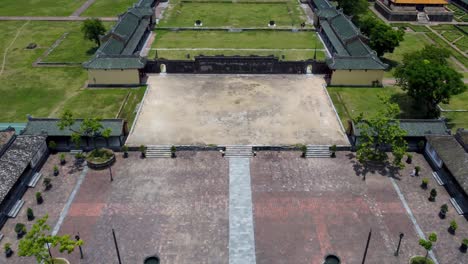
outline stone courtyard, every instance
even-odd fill
[[[318,144],[339,145],[348,144],[332,106],[323,86],[325,82],[322,77],[313,75],[189,75],[169,74],[171,75],[151,75],[148,80],[149,87],[135,126],[126,143],[131,146],[148,145],[263,145]]]
[[[35,190],[28,191],[24,199],[35,209],[37,218],[49,212],[51,226],[60,228],[58,234],[79,234],[84,241],[84,259],[80,259],[78,250],[66,256],[73,263],[118,263],[111,232],[115,230],[123,263],[141,263],[146,256],[158,255],[163,263],[236,263],[252,254],[247,263],[321,263],[326,254],[337,254],[344,263],[361,263],[369,230],[373,229],[366,263],[406,263],[411,256],[426,254],[418,244],[418,227],[426,237],[429,232],[437,232],[439,239],[433,250],[439,263],[456,264],[466,263],[466,255],[457,250],[461,240],[468,235],[468,227],[464,218],[457,215],[449,202],[447,192],[430,177],[429,186],[436,188],[439,193],[436,203],[427,201],[428,192],[419,188],[421,177],[429,176],[432,170],[421,155],[414,154],[413,164],[398,172],[385,167],[363,168],[351,152],[338,152],[336,159],[328,158],[303,159],[297,151],[272,152],[262,151],[254,158],[223,158],[217,151],[180,151],[175,159],[141,159],[138,152],[132,152],[126,160],[118,153],[116,162],[112,167],[113,182],[107,170],[76,170],[67,167],[58,177],[53,192],[61,191],[60,195],[46,196],[46,202],[38,207],[32,204]],[[16,243],[12,230],[14,224],[25,217],[25,207],[17,219],[10,219],[2,231],[6,236],[3,241]],[[14,257],[7,260],[0,254],[0,263],[35,263],[32,259],[19,258],[15,252]],[[450,210],[446,220],[440,219],[437,215],[441,203],[449,203]],[[446,230],[452,218],[460,224],[456,235],[450,235]],[[400,231],[405,234],[398,257],[394,256]],[[48,174],[52,164],[57,163],[56,156],[51,156],[43,169]],[[417,165],[422,167],[420,177],[410,177],[411,170]],[[70,192],[78,186],[76,195],[70,200]],[[77,181],[84,172],[84,179],[79,187]],[[398,192],[402,193],[404,201],[400,199]],[[64,222],[57,224],[59,218]],[[405,207],[411,211],[411,217]]]

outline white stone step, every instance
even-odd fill
[[[463,215],[464,213],[463,211],[456,200],[457,199],[451,198],[450,197],[450,201],[456,210],[459,215]]]
[[[149,145],[148,147],[147,145],[146,156],[148,158],[171,158],[172,155],[171,150],[171,146],[165,145]]]
[[[307,145],[307,150],[305,156],[307,158],[330,158],[331,155],[330,146],[326,145]]]
[[[25,202],[22,200],[18,200],[12,208],[8,214],[8,217],[13,218],[15,218],[21,209]]]
[[[32,178],[28,185],[28,187],[33,188],[36,186],[38,182],[42,175],[41,173],[37,172],[36,172]]]
[[[248,158],[253,156],[252,146],[240,146],[234,145],[236,146],[226,146],[225,157],[243,157]]]
[[[437,183],[442,186],[442,185],[446,185],[445,184],[438,173],[435,171],[434,170],[432,174]]]

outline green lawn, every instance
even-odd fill
[[[450,110],[468,110],[468,91],[466,91],[463,93],[452,97],[450,101],[450,104],[444,104],[441,106],[445,109]],[[468,112],[464,114],[468,115]]]
[[[0,16],[68,16],[70,15],[83,4],[87,0],[0,0]]]
[[[310,50],[303,51],[297,50],[270,51],[262,51],[232,50],[217,50],[215,51],[211,50],[205,51],[183,50],[158,50],[157,54],[159,58],[185,60],[189,59],[193,60],[195,56],[201,55],[210,56],[220,55],[229,56],[233,56],[237,55],[244,56],[254,55],[261,56],[266,56],[273,55],[277,57],[281,60],[287,60],[292,61],[312,59],[314,58],[314,51]],[[319,60],[325,60],[325,55],[324,51],[317,51],[316,58]],[[151,50],[148,58],[154,58],[156,54],[156,50]],[[187,54],[191,55],[188,59]]]
[[[249,31],[239,32],[213,31],[183,31],[175,32],[163,30],[156,30],[156,38],[153,44],[152,48],[242,48],[273,49],[277,48],[286,49],[305,49],[303,48],[313,49],[317,44],[317,49],[324,49],[321,43],[317,38],[315,32],[297,32],[275,31]]]
[[[132,125],[136,115],[137,109],[138,104],[141,102],[143,97],[146,90],[146,87],[141,87],[137,89],[130,89],[129,94],[120,114],[119,118],[127,119],[129,127],[129,130]]]
[[[270,3],[204,3],[184,2],[176,1],[170,4],[164,15],[164,17],[158,26],[167,27],[193,27],[196,20],[201,20],[204,27],[267,27],[270,20],[274,20],[278,27],[289,27],[293,26],[298,27],[306,18],[297,2],[291,0],[286,2]]]
[[[403,91],[397,87],[375,88],[336,87],[327,87],[329,93],[341,119],[344,124],[351,119],[362,113],[366,116],[371,116],[377,111],[383,107],[377,96],[380,95],[389,95],[392,101],[398,103],[401,109],[401,113],[399,117],[404,119],[413,118],[423,118],[422,114],[412,108],[412,99]],[[462,113],[444,112],[443,116],[449,118],[449,126],[454,129],[462,127],[468,127],[468,115],[466,112]],[[457,104],[462,104],[466,105],[466,98],[468,95],[468,91],[465,94],[454,97],[449,107],[458,107]]]
[[[63,62],[82,63],[88,60],[95,52],[97,48],[96,44],[94,42],[84,39],[83,34],[81,31],[81,23],[75,23],[71,24],[67,31],[69,33],[61,43],[46,57],[41,60],[44,62]],[[114,24],[112,23],[104,22],[105,27],[108,29]]]
[[[394,69],[398,64],[402,62],[403,56],[406,53],[413,52],[422,49],[426,45],[430,43],[425,34],[418,33],[414,33],[406,32],[403,40],[400,44],[394,51],[393,53],[385,53],[384,58],[388,60],[387,63],[391,66],[390,71],[386,72],[386,77],[390,77],[393,76]]]
[[[116,16],[124,12],[134,4],[138,2],[138,0],[97,0],[86,10],[80,16],[93,17],[109,17]]]
[[[119,89],[103,90],[90,90],[83,88],[87,77],[85,70],[80,67],[61,68],[39,67],[32,67],[32,63],[40,56],[64,33],[79,26],[76,22],[8,21],[1,21],[0,26],[0,48],[2,52],[9,46],[20,28],[25,25],[7,53],[4,72],[0,75],[0,120],[4,122],[18,122],[25,121],[27,113],[37,117],[58,116],[66,106],[81,115],[114,118],[127,91]],[[38,45],[37,49],[31,50],[24,49],[28,44],[33,42]],[[70,50],[78,50],[82,42],[78,42]]]

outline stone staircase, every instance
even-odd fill
[[[25,201],[21,200],[17,200],[17,201],[13,207],[11,209],[7,215],[11,218],[15,218],[18,214],[23,205],[24,205]]]
[[[171,146],[167,145],[149,145],[147,146],[146,157],[149,158],[171,158]]]
[[[235,157],[242,158],[249,158],[253,156],[252,146],[249,146],[233,145],[231,146],[226,146],[225,157],[231,158]]]
[[[308,158],[330,158],[331,154],[330,150],[330,146],[326,145],[307,145],[307,149],[305,157]]]
[[[428,15],[424,12],[418,12],[417,19],[419,23],[425,24],[429,23],[429,19]]]

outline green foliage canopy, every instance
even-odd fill
[[[359,20],[360,28],[363,34],[369,37],[369,46],[376,52],[379,57],[383,56],[384,54],[388,52],[392,53],[396,47],[398,47],[400,42],[404,40],[404,30],[402,29],[395,30],[390,26],[371,16],[366,16]]]
[[[96,18],[90,18],[88,19],[87,19],[83,22],[81,30],[84,34],[84,38],[95,42],[97,44],[96,45],[100,46],[100,36],[104,34],[106,31],[106,29],[103,24],[102,21]]]

